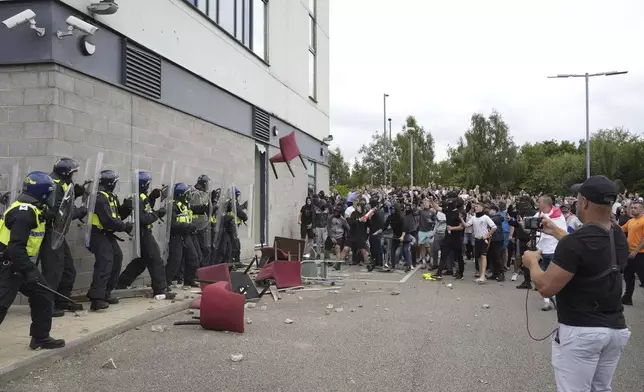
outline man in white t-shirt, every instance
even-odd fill
[[[475,215],[471,217],[465,225],[467,227],[472,227],[475,240],[474,247],[474,255],[475,261],[478,261],[478,257],[480,257],[479,268],[479,278],[476,279],[476,283],[483,284],[486,279],[487,257],[487,252],[489,245],[490,238],[497,229],[496,225],[488,215],[483,212],[483,206],[480,204],[474,204]]]
[[[541,196],[539,199],[539,210],[535,215],[535,217],[544,217],[550,219],[557,227],[567,231],[567,222],[561,210],[553,205],[553,201],[551,197],[547,196]],[[541,251],[541,268],[545,271],[553,258],[558,242],[557,238],[541,232],[536,242],[536,248]],[[554,308],[554,307],[549,298],[544,298],[544,305],[542,308],[543,311],[547,311]]]

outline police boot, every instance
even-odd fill
[[[105,298],[105,302],[106,302],[110,305],[114,305],[119,303],[120,302],[119,298],[114,298],[109,295]]]
[[[199,288],[200,286],[200,284],[192,280],[187,280],[184,282],[184,286],[190,287],[193,288]]]
[[[61,339],[55,339],[50,336],[45,337],[47,338],[37,338],[31,337],[30,348],[34,350],[43,349],[52,349],[61,348],[65,346],[65,340]]]
[[[78,303],[74,304],[75,303],[68,303],[70,304],[61,305],[61,307],[62,309],[67,311],[74,312],[83,310],[83,306],[82,305]]]
[[[64,309],[58,308],[53,308],[52,313],[52,317],[62,317],[66,314],[65,313]]]
[[[91,302],[90,310],[95,311],[106,309],[110,306],[109,305],[106,301],[101,300],[97,300],[93,299]]]

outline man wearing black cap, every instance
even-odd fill
[[[622,271],[628,258],[628,248],[626,239],[621,229],[612,224],[611,207],[617,196],[617,186],[605,176],[592,176],[583,183],[573,186],[571,191],[577,194],[577,213],[584,226],[569,234],[547,219],[543,219],[542,231],[560,239],[552,261],[545,272],[539,266],[540,251],[524,253],[523,263],[530,271],[531,277],[542,296],[547,297],[557,294],[557,313],[559,325],[552,346],[552,361],[558,391],[587,391],[591,390],[610,391],[612,379],[622,351],[631,336],[627,327],[621,302],[622,288]]]

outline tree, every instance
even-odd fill
[[[356,158],[354,161],[351,173],[350,185],[354,188],[356,188],[368,185],[373,185],[372,182],[374,176],[370,170]]]
[[[345,160],[339,147],[337,147],[329,152],[330,179],[330,185],[345,185],[349,183],[350,177],[350,171],[349,164]]]
[[[363,156],[359,167],[362,170],[369,172],[369,183],[371,179],[373,175],[374,185],[382,185],[385,181],[384,175],[385,169],[385,164],[390,156],[390,150],[388,141],[383,134],[378,132],[373,135],[370,143],[361,147],[359,153]]]
[[[434,140],[432,135],[416,122],[418,121],[411,115],[407,117],[402,133],[397,134],[393,144],[393,151],[394,157],[392,165],[392,177],[393,183],[400,186],[410,184],[411,176],[411,154],[412,146],[411,142],[413,139],[414,185],[427,185],[432,179],[434,172]]]

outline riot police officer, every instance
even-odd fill
[[[198,231],[195,236],[196,241],[195,245],[198,249],[200,253],[200,266],[205,266],[209,264],[210,256],[210,249],[207,237],[210,234],[207,226],[203,229]],[[202,204],[191,203],[191,209],[195,217],[204,216],[212,223],[212,211],[211,204],[202,205]],[[209,176],[202,174],[198,178],[194,188],[199,191],[206,193],[210,191],[209,188],[211,180]]]
[[[95,256],[95,261],[91,286],[87,294],[91,302],[91,310],[95,311],[108,308],[110,304],[117,304],[120,300],[111,297],[111,291],[116,287],[121,269],[123,256],[121,249],[117,241],[123,241],[114,234],[120,232],[131,233],[134,225],[130,222],[122,222],[121,213],[123,209],[120,205],[117,195],[113,193],[119,178],[118,174],[112,170],[103,170],[100,174],[94,212],[92,219],[90,250]]]
[[[64,158],[57,160],[50,175],[55,184],[53,195],[53,205],[47,212],[47,229],[39,257],[42,263],[42,273],[49,286],[65,296],[70,297],[76,277],[76,272],[71,252],[65,239],[57,249],[52,249],[53,231],[53,224],[68,187],[73,186],[75,197],[83,196],[84,190],[83,186],[73,183],[73,176],[78,171],[79,165],[73,160],[69,158]],[[62,317],[66,310],[73,311],[80,310],[79,305],[74,305],[59,297],[54,297],[54,304],[53,317]],[[72,219],[82,219],[88,214],[85,207],[73,208]]]
[[[246,222],[248,218],[245,212],[246,204],[240,205],[238,201],[241,193],[237,187],[234,188],[234,199],[227,199],[221,225],[218,227],[221,232],[218,236],[218,243],[214,245],[216,246],[214,264],[227,263],[234,264],[237,268],[240,263],[240,242],[238,237],[237,228],[240,224]],[[233,204],[235,207],[235,211],[233,211]]]
[[[32,323],[30,329],[31,341],[29,346],[33,349],[52,349],[64,347],[65,341],[61,339],[54,339],[49,335],[52,324],[52,307],[53,301],[52,294],[38,284],[46,284],[45,280],[36,266],[30,259],[38,253],[45,238],[47,201],[54,189],[54,183],[50,176],[43,172],[36,171],[28,174],[23,183],[22,192],[17,199],[7,210],[4,215],[4,222],[0,224],[0,302],[0,325],[4,319],[18,292],[28,297],[30,306]]]
[[[184,286],[200,287],[195,281],[197,268],[199,267],[199,260],[193,233],[197,230],[192,222],[192,212],[189,205],[186,201],[188,186],[183,183],[177,183],[174,187],[174,197],[171,221],[171,228],[169,244],[169,253],[165,272],[168,287],[171,283],[171,280],[178,272],[182,264],[184,264]]]
[[[120,275],[117,288],[125,288],[131,285],[138,277],[147,268],[150,275],[154,295],[165,295],[167,299],[172,299],[177,295],[174,293],[170,293],[166,281],[164,265],[159,246],[154,237],[152,231],[152,224],[166,215],[165,207],[162,207],[155,211],[153,208],[156,201],[161,195],[160,189],[154,189],[148,197],[148,192],[152,177],[148,172],[140,172],[138,176],[139,198],[139,221],[134,223],[140,225],[140,238],[136,239],[140,241],[141,257],[134,258]],[[132,198],[126,198],[123,203],[123,207],[124,218],[131,213],[133,204]]]

